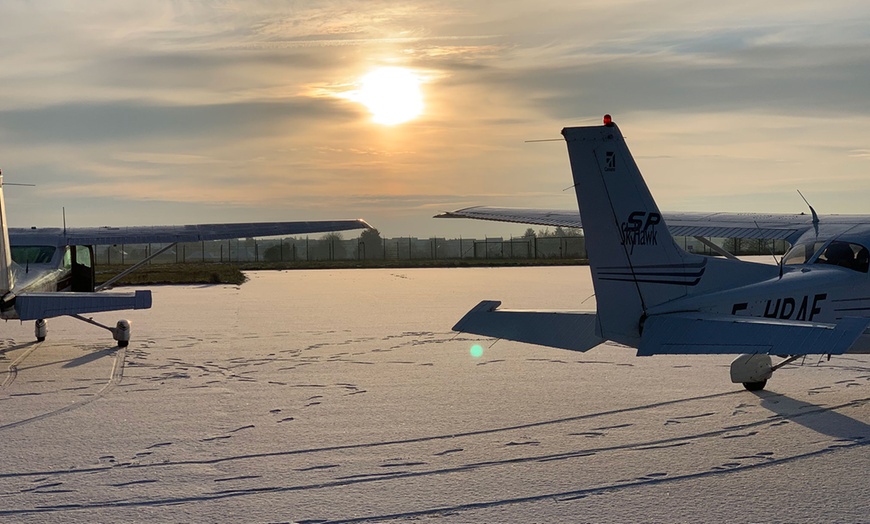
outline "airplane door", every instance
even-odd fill
[[[95,283],[95,268],[93,262],[93,246],[71,246],[72,275],[71,290],[75,292],[79,291],[90,292],[94,291]]]

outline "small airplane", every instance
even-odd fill
[[[607,340],[635,348],[639,357],[660,354],[739,354],[730,367],[731,380],[751,391],[762,390],[776,369],[808,355],[828,356],[849,353],[870,353],[870,215],[818,215],[810,205],[811,214],[661,213],[652,197],[616,123],[606,114],[602,126],[567,127],[561,131],[567,145],[580,212],[477,207],[444,213],[435,218],[467,218],[552,226],[583,228],[597,305],[597,312],[546,312],[502,310],[500,301],[481,301],[452,328],[456,331],[583,352]],[[703,237],[782,239],[792,245],[777,265],[743,261]],[[724,256],[710,257],[685,251],[675,243],[673,236],[693,236]],[[784,359],[774,365],[771,355]]]
[[[348,220],[217,224],[123,227],[46,228],[8,228],[2,178],[0,173],[0,319],[34,320],[36,341],[44,341],[47,333],[46,319],[65,315],[111,331],[119,347],[126,347],[130,341],[131,325],[130,320],[121,320],[112,328],[81,315],[98,312],[150,308],[152,304],[151,294],[148,290],[120,293],[99,293],[116,282],[181,242],[186,242],[326,232],[370,228],[362,219]],[[147,243],[169,244],[97,287],[95,280],[94,245],[146,244]]]

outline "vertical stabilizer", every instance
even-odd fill
[[[0,297],[9,292],[13,288],[13,284],[11,251],[9,241],[5,202],[3,192],[3,187],[2,172],[0,172],[0,230],[3,230],[0,234]]]
[[[562,132],[567,144],[597,301],[600,336],[611,340],[636,346],[645,313],[651,307],[685,296],[690,288],[699,282],[707,264],[704,257],[688,254],[675,244],[630,152],[618,127],[605,116],[605,126],[564,128]]]

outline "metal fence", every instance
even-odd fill
[[[585,237],[581,236],[554,236],[470,239],[425,238],[405,237],[372,240],[359,238],[343,239],[331,235],[319,238],[247,239],[180,243],[152,260],[155,264],[167,263],[218,262],[230,263],[379,260],[515,259],[586,259]],[[133,265],[164,248],[167,244],[124,244],[111,246],[98,246],[95,260],[100,264]],[[784,242],[731,239],[709,239],[736,255],[783,254],[788,245]],[[692,238],[676,237],[677,243],[689,252],[709,255],[714,253],[707,245]]]

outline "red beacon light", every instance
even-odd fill
[[[612,126],[613,124],[612,118],[610,114],[605,114],[603,118],[603,124],[606,126]]]

